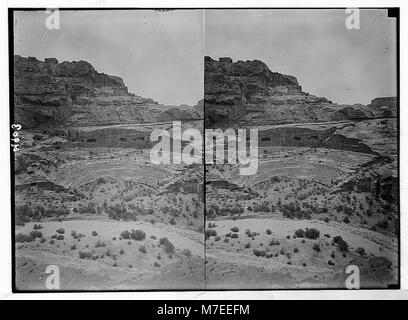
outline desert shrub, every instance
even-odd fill
[[[96,237],[98,234],[95,230],[93,231],[92,232],[92,236]]]
[[[314,244],[313,246],[313,250],[317,251],[315,252],[320,252],[321,250],[319,245],[318,244]]]
[[[35,229],[33,230],[38,230],[43,228],[44,227],[40,224],[34,224],[33,228]]]
[[[228,233],[224,236],[228,237],[231,237],[232,233]]]
[[[15,240],[17,243],[26,242],[30,242],[34,241],[34,239],[31,235],[27,235],[22,233],[20,233],[15,236]]]
[[[299,250],[296,246],[293,250],[294,254],[295,253],[299,252]]]
[[[64,240],[64,235],[61,234],[57,236],[56,239],[59,240]]]
[[[175,249],[174,245],[165,237],[159,240],[159,243],[163,246],[166,253],[174,253]]]
[[[160,264],[158,262],[154,262],[154,266],[156,267],[160,267]]]
[[[235,226],[229,230],[233,231],[231,232],[239,232],[239,228],[236,226]]]
[[[208,228],[213,228],[217,227],[216,223],[210,223],[212,222],[208,223]]]
[[[187,257],[191,257],[192,254],[190,250],[188,249],[184,249],[182,252],[182,254],[186,256]]]
[[[246,245],[245,243],[245,248],[250,248],[251,247],[251,243],[247,243]]]
[[[91,252],[79,251],[78,254],[79,254],[79,258],[82,259],[92,259],[92,254]]]
[[[228,243],[229,242],[229,238],[224,238],[224,243]]]
[[[235,233],[231,235],[231,238],[238,238],[239,236],[239,235]]]
[[[333,241],[336,245],[337,243],[337,247],[341,252],[345,252],[347,251],[349,246],[347,242],[340,236],[335,236],[333,239]]]
[[[41,232],[37,230],[34,230],[30,232],[30,236],[35,239],[36,238],[42,238],[43,236],[42,232]]]
[[[267,235],[271,235],[272,233],[273,232],[269,229],[267,229],[266,232]]]
[[[71,246],[71,250],[76,250],[76,245],[75,244]]]
[[[126,230],[121,233],[121,237],[124,239],[130,239],[131,237],[131,235],[129,231]]]
[[[212,229],[206,229],[205,233],[206,239],[208,239],[212,236],[217,236],[217,234],[216,230]]]
[[[49,244],[53,245],[54,243],[55,245],[55,240],[53,239],[52,238],[49,242]]]
[[[279,245],[280,245],[280,242],[278,240],[274,239],[272,239],[269,244],[270,246]]]
[[[344,216],[343,222],[347,224],[351,223],[350,222],[349,218],[348,217],[347,215],[345,218]]]
[[[220,236],[216,236],[214,240],[216,241],[220,241],[221,239],[221,237]]]
[[[265,257],[266,255],[266,250],[264,249],[253,249],[253,252],[255,256],[260,257]]]
[[[146,233],[142,230],[132,230],[130,235],[133,240],[141,241],[145,239],[146,237]]]
[[[59,234],[65,234],[65,230],[62,228],[60,228],[55,231]]]
[[[311,219],[311,216],[309,212],[303,210],[298,203],[290,202],[292,203],[286,204],[281,204],[280,207],[280,211],[282,212],[283,216],[292,219],[296,218],[299,219]]]
[[[356,250],[356,252],[362,256],[365,255],[365,249],[361,247],[358,247]]]
[[[139,247],[139,251],[143,253],[147,253],[146,247],[143,245]]]
[[[123,255],[125,253],[124,249],[120,249],[119,254]]]
[[[96,248],[102,247],[106,247],[106,244],[100,240],[99,239],[95,245]]]
[[[302,229],[297,229],[294,234],[295,236],[299,238],[303,238],[304,236],[304,230]]]
[[[40,242],[43,243],[45,243],[46,242],[46,238],[42,237],[44,238],[41,238]]]
[[[174,217],[172,217],[169,221],[170,224],[172,225],[176,225],[176,221]]]
[[[320,236],[320,232],[317,229],[313,228],[306,228],[305,233],[305,237],[309,239],[316,239]]]

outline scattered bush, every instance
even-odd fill
[[[121,233],[121,237],[124,239],[130,239],[131,235],[129,231],[126,230]]]
[[[217,236],[217,234],[216,230],[210,229],[206,229],[205,233],[206,239],[208,239],[212,236]]]
[[[22,233],[20,233],[15,236],[15,240],[17,243],[30,242],[34,241],[34,239],[31,235],[27,235]]]
[[[65,230],[62,228],[60,228],[55,231],[59,234],[65,234]]]
[[[146,237],[146,233],[142,230],[132,230],[131,233],[130,237],[134,240],[139,241],[141,241],[145,239]]]
[[[253,249],[253,252],[255,256],[260,257],[265,257],[266,255],[266,250],[264,249]]]
[[[143,253],[147,253],[146,247],[143,245],[139,247],[139,251]]]
[[[303,238],[304,236],[304,230],[302,229],[297,229],[294,234],[295,236],[299,238]]]
[[[30,232],[30,236],[34,239],[38,238],[42,238],[43,236],[42,232],[35,230],[34,230]]]
[[[313,250],[317,251],[315,252],[320,252],[321,250],[319,245],[318,244],[314,244],[313,246]]]
[[[233,231],[231,232],[239,232],[239,228],[236,226],[235,226],[229,230]]]
[[[269,229],[267,229],[266,232],[267,235],[271,235],[272,233],[273,232]]]
[[[92,236],[96,237],[98,234],[96,231],[92,231]]]
[[[320,235],[320,234],[319,230],[318,230],[314,228],[306,228],[305,233],[305,237],[309,239],[317,239]]]
[[[340,252],[344,252],[348,251],[348,247],[349,247],[348,243],[340,236],[336,236],[333,238],[333,242],[338,245],[337,246],[338,250],[342,251]]]
[[[163,246],[166,253],[174,253],[175,249],[174,245],[165,237],[159,240],[159,243]]]
[[[78,254],[79,254],[79,258],[82,259],[92,259],[92,253],[90,252],[79,251]]]
[[[106,244],[100,240],[98,240],[95,246],[97,248],[102,247],[106,247]]]

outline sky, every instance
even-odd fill
[[[203,15],[201,10],[193,10],[161,12],[150,10],[116,10],[60,11],[60,29],[48,30],[45,25],[46,13],[42,10],[38,11],[14,12],[14,33],[15,53],[24,57],[33,56],[41,60],[47,57],[56,57],[60,62],[85,60],[92,64],[97,71],[121,77],[130,92],[147,98],[151,98],[165,105],[179,105],[184,104],[195,105],[203,96]]]
[[[360,30],[348,30],[345,26],[345,10],[324,9],[290,10],[280,10],[207,10],[205,14],[205,54],[213,58],[230,57],[234,60],[262,60],[273,71],[295,76],[304,91],[317,96],[322,96],[340,104],[368,103],[376,97],[396,95],[396,28],[395,18],[387,18],[387,10],[360,10]]]
[[[84,60],[90,62],[97,71],[121,77],[132,93],[155,100],[165,105],[196,104],[203,96],[203,54],[215,58],[228,56],[235,60],[260,60],[265,62],[272,71],[295,76],[305,92],[325,97],[339,104],[368,103],[375,97],[396,95],[396,31],[395,20],[387,17],[386,10],[360,10],[360,30],[348,30],[345,26],[345,10],[290,10],[278,9],[263,10],[196,10],[181,10],[162,12],[147,10],[118,10],[60,11],[60,30],[50,30],[45,27],[46,12],[42,11],[14,12],[14,33],[15,53],[25,57],[34,56],[41,60],[48,57],[56,57],[60,62]]]

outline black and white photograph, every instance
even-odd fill
[[[8,8],[9,68],[10,196],[12,290],[16,293],[68,292],[194,292],[256,290],[294,291],[368,289],[385,291],[401,289],[401,236],[400,151],[399,8],[381,7],[307,7],[279,8],[272,5],[268,8],[198,8],[68,8]]]
[[[206,252],[207,288],[249,289],[346,288],[348,276],[358,269],[361,288],[390,288],[398,285],[399,262],[398,119],[396,61],[396,18],[389,17],[387,9],[361,9],[347,14],[341,9],[259,10],[210,10],[206,12],[204,109],[205,113],[205,128],[246,130],[234,139],[252,146],[251,130],[257,130],[255,171],[242,175],[241,163],[206,165]],[[347,17],[360,16],[348,25]]]
[[[203,127],[202,11],[108,10],[75,10],[53,11],[48,15],[42,10],[14,12],[14,127],[19,139],[14,154],[15,198],[15,281],[17,290],[50,290],[56,287],[63,290],[201,289],[205,286],[204,241],[203,166],[200,158],[190,165],[181,160],[182,153],[173,148],[173,123],[181,125],[179,130],[196,129],[199,133]],[[166,143],[161,152],[171,160],[154,165],[150,152],[156,146]],[[151,139],[151,133],[164,131],[169,134],[169,140],[160,142]],[[58,273],[58,280],[47,282],[47,268]],[[48,17],[50,25],[48,30],[45,22]]]

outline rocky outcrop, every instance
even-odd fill
[[[230,58],[221,58],[217,61],[205,56],[205,94],[206,126],[211,128],[221,126],[279,124],[335,121],[348,120],[358,120],[388,117],[393,117],[397,116],[396,98],[378,98],[373,100],[370,105],[366,106],[360,104],[348,105],[341,105],[335,104],[323,97],[317,97],[303,91],[295,77],[271,71],[266,64],[258,60],[233,62]]]
[[[161,105],[151,99],[138,96],[129,92],[122,79],[119,77],[97,72],[91,64],[85,61],[61,62],[54,58],[46,58],[44,62],[32,57],[25,58],[17,55],[14,58],[14,85],[15,121],[21,124],[26,128],[32,128],[56,126],[78,126],[105,125],[129,123],[143,123],[178,120],[182,119],[198,119],[199,115],[192,107],[186,106],[179,107]]]
[[[385,117],[383,118],[392,117],[397,117],[398,115],[397,103],[397,98],[395,97],[379,97],[381,98],[376,98],[372,100],[368,107],[373,114],[377,117]]]

